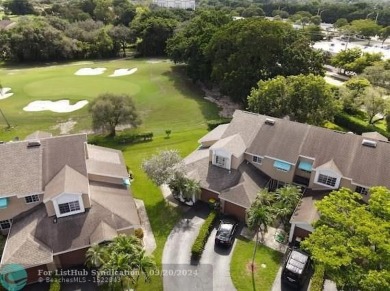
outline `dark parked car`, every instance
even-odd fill
[[[310,263],[310,258],[308,254],[297,248],[289,248],[286,253],[286,259],[283,267],[282,276],[282,282],[286,283],[291,286],[299,289],[302,287],[308,277],[309,273]]]
[[[216,234],[215,240],[215,244],[230,246],[233,244],[235,231],[236,231],[238,223],[236,219],[232,218],[226,218],[221,220]]]

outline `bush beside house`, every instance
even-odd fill
[[[217,212],[214,211],[210,212],[210,213],[201,227],[198,235],[193,245],[191,250],[192,258],[195,259],[199,259],[201,256],[203,252],[204,248],[212,229],[214,225],[214,223],[217,217]]]

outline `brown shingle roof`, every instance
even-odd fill
[[[90,243],[93,244],[97,244],[101,243],[105,241],[110,241],[114,239],[117,235],[117,231],[104,221],[102,221],[96,228],[90,237]]]
[[[36,131],[26,137],[25,140],[38,140],[46,138],[48,138],[52,137],[52,134],[48,132],[40,131]]]
[[[386,141],[386,142],[388,141],[387,137],[384,136],[377,132],[364,132],[366,133],[362,133],[362,136],[366,138],[378,140],[382,141]]]
[[[121,151],[92,145],[87,145],[87,156],[88,158],[86,162],[88,174],[93,174],[106,176],[113,177],[127,177],[128,175],[122,153]]]
[[[41,204],[30,210],[16,217],[11,228],[4,251],[2,264],[13,262],[22,262],[25,266],[30,266],[47,263],[50,254],[63,252],[86,247],[91,246],[91,237],[98,237],[99,228],[102,223],[105,224],[103,237],[108,238],[112,236],[113,231],[107,231],[108,228],[115,230],[125,229],[133,226],[138,228],[140,224],[137,210],[132,196],[126,188],[122,186],[114,186],[110,184],[94,183],[90,187],[90,193],[92,207],[83,213],[60,218],[54,224],[53,217],[48,217],[44,204]],[[24,242],[28,238],[32,238],[27,244],[32,248],[24,249]]]
[[[191,178],[199,181],[202,188],[217,192],[221,192],[223,190],[231,187],[237,184],[240,178],[240,174],[238,170],[232,169],[230,171],[213,165],[209,162],[209,149],[199,149],[190,154],[185,160],[187,172],[187,175]]]
[[[259,129],[267,117],[261,115],[243,111],[239,110],[236,110],[233,115],[233,118],[229,125],[221,137],[223,138],[231,136],[235,134],[239,134],[243,140],[247,148],[251,144]]]
[[[221,192],[220,198],[241,206],[247,208],[249,208],[253,201],[254,201],[259,190],[265,187],[269,179],[259,171],[251,164],[242,163],[238,169],[241,174],[239,184]]]
[[[46,202],[55,197],[63,193],[88,194],[88,179],[77,171],[66,165],[65,165],[59,173],[46,185],[45,190],[43,202]]]
[[[81,174],[87,177],[87,172],[85,158],[85,144],[87,140],[86,134],[76,134],[74,135],[70,135],[54,137],[46,139],[42,139],[41,141],[43,148],[43,184],[45,185],[51,181],[66,164]]]
[[[27,147],[28,143],[27,141],[21,141],[19,142],[12,142],[0,145],[0,159],[1,163],[0,168],[0,196],[7,196],[17,194],[22,196],[31,193],[42,193],[42,183],[41,179],[42,171],[42,146],[31,147]]]
[[[275,120],[275,125],[268,125],[263,122],[251,144],[248,148],[247,152],[255,155],[266,156],[296,164],[300,155],[314,159],[313,169],[332,160],[344,177],[352,179],[354,183],[367,186],[382,185],[390,188],[390,181],[389,177],[390,169],[390,143],[381,141],[377,141],[376,149],[362,145],[363,137],[359,135],[338,132],[327,129],[276,118],[271,118]],[[240,119],[244,113],[251,117],[254,114],[241,112],[238,116]],[[249,127],[248,123],[245,127],[250,128],[252,124]]]
[[[221,139],[211,146],[210,149],[223,149],[227,151],[231,154],[236,157],[240,156],[245,152],[246,148],[245,144],[243,140],[239,134],[236,134],[231,136],[224,138]]]
[[[201,138],[198,142],[200,143],[216,141],[220,139],[226,130],[229,126],[229,124],[223,124],[218,126],[214,129]]]

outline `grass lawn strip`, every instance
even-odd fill
[[[261,244],[258,244],[257,249],[254,268],[254,276],[255,290],[253,286],[251,263],[255,243],[256,242],[241,238],[237,238],[237,240],[230,267],[231,278],[238,291],[249,291],[253,290],[262,291],[267,291],[271,290],[274,281],[280,265],[283,255],[279,252],[271,249]]]

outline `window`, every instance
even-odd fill
[[[70,213],[71,212],[78,211],[80,210],[80,206],[79,201],[71,201],[73,202],[63,203],[58,205],[59,210],[60,214]]]
[[[30,196],[26,196],[25,198],[25,202],[28,204],[33,203],[41,201],[40,200],[38,195],[32,195]]]
[[[317,182],[322,184],[327,185],[334,187],[336,185],[337,179],[336,177],[326,176],[328,175],[319,174]]]
[[[215,163],[216,165],[221,167],[225,167],[226,161],[227,159],[223,157],[219,156],[216,156],[215,159]]]
[[[363,195],[367,195],[368,193],[368,188],[363,187],[359,186],[357,186],[355,192],[356,192]]]
[[[9,220],[2,220],[4,221],[0,221],[0,229],[3,230],[9,229],[11,226],[11,221]]]
[[[262,158],[259,156],[253,156],[252,161],[255,163],[261,164],[262,162]]]
[[[273,165],[274,167],[275,168],[280,171],[286,172],[290,171],[291,167],[292,166],[288,163],[282,161],[276,160]]]

